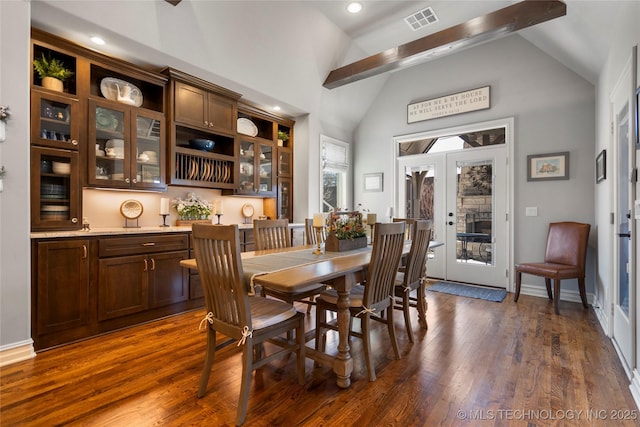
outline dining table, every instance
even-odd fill
[[[337,354],[334,355],[318,351],[309,347],[305,348],[306,355],[318,363],[332,368],[337,377],[337,385],[341,388],[348,388],[351,383],[351,374],[353,370],[353,363],[350,352],[349,337],[350,313],[349,309],[351,288],[364,280],[371,255],[371,246],[342,252],[334,252],[324,251],[320,254],[315,253],[316,245],[306,245],[284,248],[241,253],[243,272],[249,294],[255,294],[255,289],[259,286],[270,288],[278,291],[295,293],[322,282],[337,291],[337,317],[338,339]],[[181,266],[197,270],[197,263],[194,258],[180,261]],[[411,245],[410,241],[404,244],[403,256],[408,255]]]

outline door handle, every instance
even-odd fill
[[[620,237],[626,237],[630,239],[631,239],[631,233],[618,233],[616,234]]]
[[[449,221],[448,224],[448,225],[452,226],[450,225],[454,225],[454,222],[453,221]]]

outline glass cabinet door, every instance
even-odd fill
[[[78,100],[69,96],[40,92],[33,89],[31,98],[32,106],[31,112],[32,133],[31,138],[32,144],[72,150],[79,150],[79,131]]]
[[[132,183],[138,187],[156,187],[164,185],[163,170],[163,147],[161,142],[163,133],[163,123],[161,115],[156,115],[150,112],[138,112],[133,123],[135,127],[135,137],[132,146],[132,156],[133,164],[132,169],[135,170],[135,176],[131,177]]]
[[[292,199],[293,195],[292,190],[292,183],[291,178],[278,178],[278,193],[277,197],[278,205],[278,218],[283,219],[287,218],[290,222],[293,220],[292,209]]]
[[[94,157],[89,154],[89,183],[103,186],[128,187],[130,182],[130,144],[128,132],[129,126],[129,115],[125,114],[125,109],[119,110],[109,107],[93,100],[90,104],[89,116],[89,123],[96,124],[89,129],[90,153],[95,153]]]
[[[278,149],[278,176],[291,176],[293,171],[292,170],[292,161],[291,163],[292,153],[282,149]]]
[[[255,158],[255,143],[241,139],[240,143],[239,168],[239,190],[242,192],[255,192],[255,176],[254,172]]]
[[[80,200],[79,155],[77,151],[56,149],[33,146],[31,156],[31,218],[32,230],[63,229],[78,229],[82,225],[79,220]]]
[[[273,171],[272,167],[274,154],[272,145],[260,144],[260,153],[258,161],[259,171],[259,184],[258,190],[260,193],[273,192]]]

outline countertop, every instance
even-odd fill
[[[89,230],[46,231],[40,232],[34,232],[30,233],[30,239],[60,238],[65,237],[85,237],[98,236],[121,235],[143,234],[160,233],[182,233],[191,231],[191,225],[188,226],[172,226],[164,227],[158,226],[133,228],[116,227],[106,228],[93,228]],[[254,224],[238,224],[239,229],[252,229]],[[289,228],[304,228],[304,223],[290,223]]]

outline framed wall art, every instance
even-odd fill
[[[533,155],[527,155],[527,181],[563,180],[569,179],[569,152],[561,152],[559,153],[553,153]]]
[[[596,158],[596,182],[598,183],[606,179],[606,150],[602,150],[598,155]]]
[[[383,173],[370,173],[368,174],[364,174],[364,192],[383,192]]]

